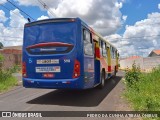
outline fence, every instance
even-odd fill
[[[155,67],[159,66],[160,64],[160,56],[156,56],[158,57],[147,57],[145,58],[141,57],[133,59],[121,59],[120,62],[120,68],[123,69],[131,68],[133,63],[136,62],[134,63],[142,69],[140,70],[146,71],[150,71]]]
[[[22,51],[21,50],[11,49],[3,49],[5,50],[0,50],[0,54],[2,54],[4,58],[4,61],[0,63],[1,70],[2,69],[7,69],[13,67],[14,65],[18,65],[21,66],[22,59],[21,61],[22,57]]]

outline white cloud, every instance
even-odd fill
[[[125,15],[123,15],[122,18],[125,22],[127,20],[127,16]]]
[[[107,35],[115,33],[117,30],[117,28],[121,27],[122,23],[123,23],[122,16],[122,15],[119,9],[123,6],[123,4],[124,0],[82,0],[53,0],[55,1],[49,0],[42,0],[50,9],[49,8],[48,15],[51,17],[53,17],[51,13],[50,14],[51,10],[54,14],[54,17],[79,17],[92,27],[103,35]],[[42,5],[36,0],[15,0],[18,1],[20,5],[24,5],[28,6],[30,5],[34,6],[38,6],[42,9],[43,9]]]
[[[4,45],[5,46],[9,46],[22,45],[23,29],[24,25],[27,21],[20,13],[18,9],[14,9],[16,10],[11,10],[10,12],[9,25],[8,27],[4,26],[4,23],[0,23],[0,34],[1,38],[0,40]]]
[[[41,1],[37,0],[14,0],[17,1],[20,5],[29,6],[37,6],[41,8],[42,10],[43,8],[42,4],[44,3],[48,6],[50,7],[48,8],[56,8],[57,6],[62,0],[39,0]]]
[[[7,0],[0,0],[0,4],[3,4],[7,2]]]
[[[108,36],[106,37],[110,38],[111,43],[115,44],[119,49],[120,53],[122,56],[139,55],[143,55],[147,56],[150,51],[154,49],[160,49],[160,18],[160,13],[151,13],[153,14],[148,14],[148,18],[140,21],[138,21],[132,26],[126,25],[126,29],[123,35],[117,37],[117,35]],[[117,40],[117,42],[112,42],[112,41]]]
[[[5,15],[5,12],[2,10],[0,10],[0,22],[5,22],[7,19]]]
[[[158,4],[158,9],[160,9],[160,4]]]
[[[37,18],[37,20],[49,19],[48,18],[50,17],[42,15],[41,17]]]
[[[13,10],[11,10],[10,13],[10,26],[13,27],[24,27],[24,25],[27,21],[21,14],[19,10],[17,9]]]
[[[77,17],[77,16],[81,18],[88,24],[94,28],[95,30],[99,32],[103,35],[107,35],[116,32],[117,28],[121,26],[122,22],[120,18],[121,18],[121,13],[119,10],[119,6],[116,6],[115,4],[117,0],[112,0],[108,1],[104,0],[79,0],[81,1],[73,0],[63,0],[62,2],[58,4],[57,9],[52,9],[57,17]],[[120,4],[122,4],[121,2]],[[100,6],[102,7],[99,7]]]
[[[115,6],[118,8],[122,8],[123,5],[122,2],[118,3],[117,1],[115,4]]]

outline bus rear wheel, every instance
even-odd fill
[[[104,87],[105,83],[105,70],[102,70],[101,76],[100,80],[101,78],[101,82],[98,86],[98,88],[102,89]]]
[[[116,65],[114,71],[114,76],[116,76],[117,70],[116,69]]]

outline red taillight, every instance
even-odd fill
[[[73,78],[78,78],[80,75],[80,63],[77,59],[76,61],[75,59],[74,66]]]
[[[26,62],[23,62],[22,67],[22,75],[23,77],[27,77],[26,70]]]

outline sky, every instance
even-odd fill
[[[71,17],[79,17],[104,37],[111,43],[118,48],[121,57],[126,57],[136,55],[143,56],[147,56],[152,50],[156,49],[160,49],[160,0],[0,0],[0,42],[5,46],[11,46],[22,45],[23,37],[23,30],[24,24],[28,22],[27,19],[29,16],[32,22],[33,21],[44,19],[52,18]],[[43,5],[47,5],[44,7]]]

